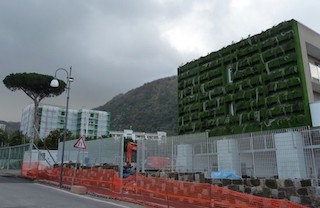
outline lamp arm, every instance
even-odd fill
[[[62,68],[58,68],[55,72],[55,79],[57,76],[57,72],[61,70],[65,71],[67,75],[67,77],[68,81],[71,76],[71,73],[72,67],[71,65],[69,73],[66,69]]]

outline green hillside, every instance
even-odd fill
[[[175,127],[176,129],[177,109],[177,76],[172,76],[147,83],[142,86],[135,89],[131,90],[124,94],[120,94],[114,97],[113,99],[102,106],[94,109],[99,110],[107,111],[111,113],[111,130],[116,131],[121,131],[124,129],[131,129],[135,131],[148,132],[165,131],[170,135],[176,134]]]

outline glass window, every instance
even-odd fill
[[[318,63],[312,64],[314,63],[309,63],[311,76],[312,78],[318,81],[320,81],[320,70],[319,65]]]
[[[233,82],[233,69],[230,67],[228,67],[227,72],[228,82],[231,83]]]
[[[235,113],[235,108],[234,103],[230,103],[229,108],[229,112],[231,116],[232,114],[232,117]]]

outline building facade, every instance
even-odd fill
[[[316,126],[320,124],[316,122],[317,117],[313,109],[320,109],[319,103],[320,97],[320,86],[319,82],[320,74],[320,35],[295,20],[291,20],[282,23],[254,36],[250,36],[238,42],[225,47],[217,51],[186,64],[178,68],[178,126],[179,134],[187,134],[208,131],[210,136],[227,135],[304,126]]]
[[[123,131],[110,131],[110,137],[117,139],[119,139],[123,136],[125,138],[131,139],[135,141],[138,140],[162,140],[166,138],[167,138],[167,133],[162,131],[158,131],[155,133],[137,132],[136,132],[132,130],[126,130],[126,129]]]
[[[72,109],[68,109],[68,116],[67,129],[71,131],[73,135],[78,136],[82,135],[91,138],[95,138],[104,137],[109,135],[110,127],[110,113],[108,112],[92,110],[84,109],[76,110]],[[40,122],[39,129],[35,130],[39,133],[40,138],[43,138],[49,135],[52,130],[59,129],[63,130],[65,123],[65,117],[66,109],[62,107],[47,105],[43,105],[41,104],[39,108]],[[34,104],[31,104],[26,107],[23,110],[21,119],[20,130],[24,134],[31,137],[34,135],[35,128],[33,127],[34,115]]]

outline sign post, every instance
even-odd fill
[[[81,150],[86,150],[86,145],[85,138],[84,136],[80,136],[79,138],[74,145],[74,148],[77,148],[78,150],[77,158],[76,163],[74,168],[74,172],[72,180],[72,185],[74,185],[74,182],[77,168],[79,161],[79,155]]]

